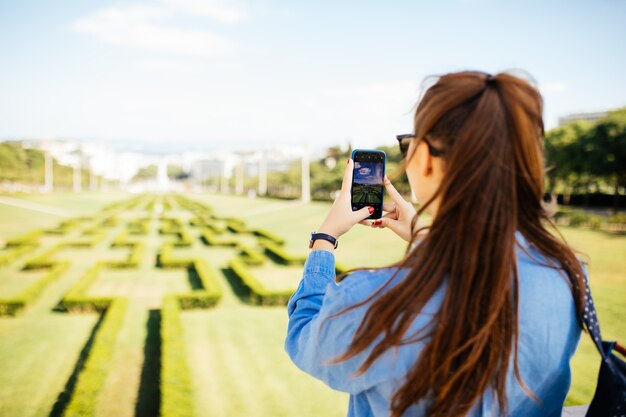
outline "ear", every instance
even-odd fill
[[[432,176],[433,166],[433,159],[428,150],[428,146],[424,141],[420,141],[417,146],[415,154],[416,161],[420,171],[420,175],[425,178]]]
[[[440,157],[432,157],[429,153],[428,155],[429,159],[428,163],[431,169],[430,173],[432,177],[436,182],[440,183],[443,178],[445,170],[445,164],[444,160]]]

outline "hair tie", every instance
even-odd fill
[[[495,84],[495,80],[496,81],[493,75],[488,73],[486,75],[485,81],[486,85],[493,84]]]

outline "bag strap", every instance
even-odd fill
[[[584,277],[586,294],[585,299],[585,304],[584,308],[583,321],[597,349],[600,353],[603,359],[607,358],[606,350],[602,346],[603,341],[592,295],[589,287],[587,275],[585,273]],[[615,341],[613,344],[613,349],[625,357],[626,357],[626,347]]]
[[[583,273],[585,285],[585,302],[583,316],[583,321],[596,347],[601,354],[602,358],[606,358],[605,350],[602,347],[602,339],[600,327],[591,292],[589,286],[587,275]]]

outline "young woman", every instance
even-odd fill
[[[391,230],[408,243],[404,259],[383,269],[361,268],[350,272],[337,284],[332,242],[316,239],[305,263],[302,281],[288,303],[289,324],[285,347],[295,365],[333,388],[350,393],[348,416],[445,416],[480,415],[559,416],[570,385],[569,363],[581,336],[585,270],[570,248],[546,229],[550,222],[542,205],[544,178],[542,96],[529,81],[509,73],[490,74],[467,71],[440,76],[419,101],[414,118],[414,135],[399,136],[408,181],[421,207],[418,213],[405,201],[385,176],[384,184],[392,203],[385,203],[383,219],[372,222],[364,219],[370,214],[367,208],[352,212],[350,200],[353,161],[348,159],[341,192],[317,231],[339,238],[358,223]],[[432,215],[432,224],[425,228],[417,219],[426,208]]]

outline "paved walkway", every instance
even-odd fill
[[[12,206],[40,212],[61,217],[69,217],[72,215],[65,210],[59,208],[53,207],[47,205],[36,203],[31,202],[17,198],[2,196],[0,196],[0,204],[4,204]]]

